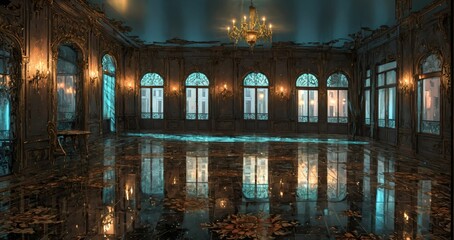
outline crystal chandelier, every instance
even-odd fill
[[[232,27],[227,27],[229,38],[234,42],[235,46],[241,38],[247,42],[251,49],[253,48],[257,41],[262,40],[267,40],[271,41],[272,35],[272,25],[267,26],[265,21],[265,17],[263,17],[261,23],[259,20],[256,9],[253,5],[252,0],[251,0],[251,4],[249,7],[249,20],[245,15],[239,27],[236,26],[236,21],[234,18],[232,21]]]

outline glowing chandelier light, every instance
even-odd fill
[[[239,27],[236,26],[236,21],[234,18],[232,21],[232,27],[227,27],[229,37],[234,43],[236,45],[240,39],[245,40],[252,50],[257,41],[263,40],[265,41],[269,40],[271,43],[272,35],[272,27],[271,23],[267,28],[266,22],[265,22],[267,18],[263,17],[261,23],[259,20],[256,9],[253,5],[252,0],[251,0],[251,4],[249,7],[249,20],[245,15]]]

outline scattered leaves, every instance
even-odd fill
[[[218,234],[221,239],[273,239],[277,236],[285,236],[291,233],[291,230],[299,224],[297,221],[287,221],[282,219],[280,215],[269,215],[260,214],[256,215],[248,214],[230,214],[223,220],[213,223],[205,223],[200,225],[204,228],[207,228]]]

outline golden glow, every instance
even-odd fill
[[[232,42],[233,41],[236,46],[239,40],[243,40],[247,42],[250,47],[253,48],[258,40],[267,40],[271,41],[272,36],[271,23],[268,28],[265,22],[266,18],[262,16],[262,22],[260,22],[257,13],[256,9],[251,2],[249,9],[249,19],[245,15],[238,27],[237,25],[236,27],[235,20],[232,20],[232,28],[228,27],[228,35]]]
[[[409,217],[407,213],[405,211],[404,213],[404,217],[405,221],[409,222],[407,221],[409,221]]]
[[[98,80],[98,71],[91,71],[89,75],[90,75],[90,82],[93,83]]]
[[[107,213],[106,213],[102,216],[102,220],[103,232],[105,235],[111,235],[115,234],[115,224],[114,212],[113,207],[109,206],[107,206]]]
[[[114,8],[114,9],[123,14],[125,14],[127,12],[128,8],[128,0],[107,0],[108,4]]]

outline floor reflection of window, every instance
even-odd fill
[[[318,176],[318,148],[310,148],[306,146],[300,146],[298,150],[298,177],[297,200],[308,200],[317,201]]]
[[[347,177],[346,175],[347,171],[346,169],[347,153],[347,149],[339,146],[335,146],[333,147],[329,147],[327,153],[328,163],[327,180],[328,184],[327,188],[328,201],[341,201],[345,199],[347,193],[346,190]]]
[[[394,173],[394,162],[380,155],[377,160],[377,186],[375,220],[375,231],[378,233],[388,233],[394,230],[395,199],[394,182],[390,182],[387,178],[388,173]]]
[[[102,197],[103,204],[108,204],[110,205],[115,203],[115,147],[114,149],[112,140],[107,140],[104,145],[104,159],[103,163],[104,167],[103,176],[103,183],[104,185],[102,194],[103,198]]]
[[[186,188],[188,196],[199,197],[208,197],[208,156],[207,152],[200,152],[196,153],[188,152],[186,156]]]
[[[246,198],[253,199],[268,199],[268,155],[245,155],[243,158],[243,193]]]
[[[418,186],[417,215],[417,234],[420,239],[425,239],[424,236],[430,235],[430,231],[431,197],[431,180],[420,180]]]
[[[363,226],[367,229],[370,229],[371,225],[372,216],[371,213],[371,199],[370,178],[370,150],[366,149],[364,151],[363,159],[364,157],[363,168],[363,197],[362,216],[363,216],[362,221]]]
[[[141,144],[140,149],[140,153],[142,156],[142,161],[141,170],[142,168],[141,177],[141,187],[142,193],[151,195],[152,194],[160,195],[164,194],[164,168],[163,147],[161,143],[145,143]]]

